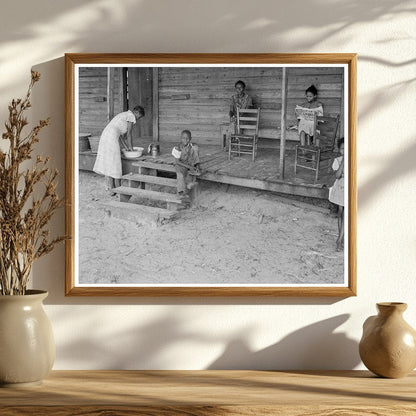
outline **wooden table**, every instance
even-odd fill
[[[15,389],[0,389],[0,415],[55,415],[98,415],[102,416],[129,415],[163,416],[180,415],[233,415],[244,416],[280,415],[289,416],[334,415],[350,416],[377,415],[396,416],[416,415],[416,373],[402,379],[387,379],[377,378],[365,371],[314,371],[292,372],[262,371],[53,371],[41,386]]]

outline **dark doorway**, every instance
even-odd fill
[[[145,108],[145,117],[139,120],[135,125],[133,131],[133,138],[152,138],[153,134],[153,119],[152,115],[153,99],[153,75],[152,68],[148,67],[142,68],[132,68],[127,68],[126,79],[127,89],[126,87],[128,109],[133,109],[137,104]]]

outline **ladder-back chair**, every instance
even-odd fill
[[[333,157],[333,153],[335,146],[335,140],[338,129],[340,117],[338,114],[336,117],[322,116],[315,115],[314,124],[314,130],[313,143],[310,145],[296,145],[295,154],[295,176],[299,167],[315,171],[315,176],[314,183],[317,182],[322,162],[330,162]]]
[[[228,149],[229,153],[229,159],[231,159],[231,154],[236,154],[240,157],[240,154],[251,154],[253,162],[255,160],[257,153],[257,148],[259,124],[260,108],[255,109],[237,109],[237,116],[236,133],[231,135]]]

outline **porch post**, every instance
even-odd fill
[[[110,121],[114,116],[114,72],[115,68],[109,67],[107,69],[107,113],[108,121]]]
[[[121,89],[122,97],[121,97],[123,105],[123,111],[127,111],[128,109],[127,90],[127,68],[122,68],[121,73]]]
[[[153,98],[152,110],[153,124],[152,133],[154,142],[158,142],[159,140],[159,91],[158,72],[158,68],[154,66],[153,71],[153,83],[152,87],[153,91],[152,90]]]
[[[286,134],[286,118],[287,96],[287,68],[283,66],[282,71],[282,98],[281,121],[281,130],[280,153],[280,162],[279,167],[280,179],[284,179],[285,163],[285,156]]]

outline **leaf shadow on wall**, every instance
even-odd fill
[[[293,27],[292,20],[293,12],[302,2],[297,0],[288,7],[286,3],[280,7],[282,13],[272,19],[263,12],[268,8],[279,9],[273,1],[264,2],[264,8],[239,8],[224,6],[217,8],[200,3],[195,7],[196,19],[188,22],[191,30],[200,15],[204,15],[204,21],[214,21],[210,27],[199,27],[198,52],[208,51],[203,42],[209,38],[209,51],[234,50],[258,50],[258,37],[270,40],[274,45],[285,44],[277,39],[279,34],[287,34]],[[141,44],[164,45],[164,52],[169,46],[163,30],[155,34],[152,29],[154,20],[163,21],[165,8],[157,8],[158,0],[150,4],[138,3],[127,13],[122,10],[116,15],[112,16],[110,3],[97,0],[90,5],[96,11],[85,17],[72,33],[68,32],[67,40],[58,42],[55,53],[60,56],[64,47],[69,51],[85,52],[114,51],[117,44],[119,52],[131,52],[130,44],[121,42],[119,37],[106,36],[123,27],[122,36],[131,36],[138,31],[142,34]],[[292,51],[314,49],[323,40],[355,24],[375,21],[384,16],[412,12],[407,7],[408,1],[391,2],[386,0],[378,2],[376,6],[358,1],[339,4],[331,10],[326,5],[314,0],[308,13],[297,15],[297,26],[306,32],[315,28],[325,28],[325,32],[310,38],[294,37],[291,45]],[[52,116],[52,123],[47,134],[41,138],[38,148],[41,153],[49,154],[60,172],[60,190],[63,195],[64,149],[64,58],[41,62],[34,67],[42,73],[45,82],[41,82],[42,92],[38,94],[36,89],[33,96],[34,106],[33,111],[34,119]],[[45,303],[54,304],[183,304],[196,303],[229,304],[231,299],[171,298],[157,299],[119,298],[64,298],[64,250],[61,246],[51,254],[34,265],[37,286],[44,287],[51,292]],[[388,183],[395,180],[414,169],[410,158],[416,151],[413,145],[409,152],[407,148],[400,155],[391,157],[391,165],[388,159],[373,178],[359,187],[359,208],[369,204]],[[24,30],[19,33],[19,40],[36,39],[38,32],[33,30],[83,8],[85,2],[77,1],[70,4],[56,3],[46,16],[40,13],[34,15],[28,8],[20,12]],[[372,92],[371,103],[359,111],[359,123],[365,122],[381,106],[387,106],[390,101],[385,95],[391,93],[382,88]],[[327,298],[308,299],[302,298],[281,299],[277,298],[265,301],[274,304],[331,304],[341,299]],[[363,56],[361,61],[396,67],[410,66],[413,62],[412,58],[398,63],[377,57]],[[221,44],[213,45],[214,40],[206,33],[214,27],[222,28],[225,24],[229,35]],[[61,234],[64,229],[64,213],[62,209],[53,219],[54,229]],[[251,304],[259,302],[259,298],[234,299],[230,302],[238,304]],[[400,94],[414,80],[410,79],[396,84]],[[180,21],[175,9],[170,16],[170,23],[173,27]],[[42,101],[42,113],[38,111],[35,100]],[[6,21],[1,31],[12,33]],[[250,34],[246,42],[241,43],[242,33]],[[16,38],[2,37],[1,45]],[[401,163],[402,154],[406,163]],[[91,26],[97,28],[91,33]],[[101,25],[106,20],[109,25]],[[393,169],[385,169],[388,164]],[[41,0],[50,7],[49,2]],[[108,41],[103,44],[104,36]],[[180,19],[182,25],[183,18],[181,14]],[[173,35],[172,41],[177,40]]]
[[[54,56],[60,56],[64,52],[108,52],[131,53],[133,49],[138,52],[257,52],[277,51],[284,52],[306,52],[319,50],[320,44],[334,36],[341,35],[340,42],[347,43],[351,35],[344,36],[345,32],[353,27],[415,11],[410,0],[380,0],[376,3],[357,0],[346,2],[336,2],[333,8],[318,0],[310,0],[306,8],[303,0],[284,1],[262,0],[260,8],[256,2],[244,2],[244,6],[238,6],[235,2],[216,0],[210,2],[178,0],[173,8],[167,8],[164,0],[148,2],[137,0],[126,0],[119,2],[108,0],[72,0],[68,2],[52,2],[48,0],[39,0],[34,7],[21,7],[19,2],[10,3],[0,17],[0,64],[10,65],[10,77],[5,77],[5,82],[0,82],[0,96],[20,84],[10,62],[19,62],[19,68],[24,68]],[[184,22],[184,10],[193,18]]]
[[[74,329],[70,342],[61,341],[62,345],[57,342],[57,358],[64,363],[76,362],[82,368],[104,368],[111,370],[153,369],[162,367],[169,368],[172,356],[171,348],[175,349],[179,345],[189,342],[208,343],[213,342],[213,337],[203,332],[184,328],[180,319],[169,313],[147,319],[143,325],[140,324],[140,316],[137,317],[136,326],[123,327],[122,322],[107,321],[107,325],[113,328],[110,337],[106,328],[102,326],[99,316],[92,314],[88,320],[83,320],[75,314],[70,317],[62,311],[57,313],[56,319],[62,324],[66,321],[71,325],[69,321],[80,320],[80,327]],[[64,339],[59,337],[58,341]]]
[[[299,304],[322,305],[333,304],[344,299],[337,297],[322,297],[304,298],[298,297],[282,298],[262,297],[228,298],[162,297],[156,298],[124,297],[65,297],[65,251],[63,244],[55,248],[52,253],[36,261],[33,267],[33,286],[48,290],[49,295],[44,304],[108,304],[164,305],[195,304],[226,305],[231,303],[236,304],[263,304],[294,305]],[[33,92],[32,105],[32,116],[34,120],[51,116],[52,122],[42,133],[36,151],[41,154],[50,156],[52,165],[60,171],[58,189],[59,195],[64,195],[65,173],[65,95],[64,58],[62,57],[32,67],[43,75],[41,80],[36,86]],[[59,234],[65,233],[65,211],[62,207],[52,219],[50,229]],[[72,185],[68,182],[68,186]]]
[[[64,123],[64,58],[59,58],[33,67],[42,73],[48,82],[41,82],[34,91],[33,98],[34,108],[33,113],[35,119],[52,115],[53,122],[39,144],[38,149],[41,153],[49,154],[61,173],[60,180],[60,190],[63,195],[63,186],[62,174],[65,170],[64,143],[65,138]],[[130,303],[143,304],[179,304],[199,303],[203,299],[176,298],[152,299],[112,298],[110,302],[108,298],[63,298],[64,289],[63,276],[64,255],[63,248],[59,246],[53,254],[35,263],[34,268],[34,273],[39,283],[35,286],[46,288],[51,293],[45,303],[54,304],[66,303],[89,304],[117,303],[122,304]],[[374,195],[382,190],[390,181],[395,180],[407,173],[412,171],[416,150],[416,146],[412,145],[411,150],[407,149],[395,157],[391,157],[384,163],[381,171],[370,181],[359,188],[359,202],[361,207],[370,202]],[[342,299],[336,298],[318,298],[313,300],[302,298],[293,298],[286,300],[269,298],[267,303],[274,304],[296,304],[300,303],[321,304],[332,304]],[[52,221],[58,225],[51,228],[63,233],[64,213],[62,209]],[[212,304],[228,304],[231,300],[225,298],[221,299],[205,299],[203,303]],[[237,304],[250,304],[259,302],[259,298],[245,298],[232,301]],[[48,277],[55,268],[55,276],[61,277],[53,280]],[[42,101],[42,112],[38,110],[37,101]],[[59,262],[52,264],[51,259],[60,257]],[[37,270],[47,269],[47,273],[37,273]],[[405,88],[410,80],[397,87]],[[368,109],[364,113],[367,117],[372,110]],[[384,88],[379,94],[385,94]],[[53,99],[44,99],[53,95]],[[388,100],[380,100],[385,103]],[[380,101],[376,96],[375,100]]]
[[[83,315],[82,309],[69,314],[64,311],[57,311],[56,319],[60,322],[60,327],[71,332],[71,342],[66,342],[63,336],[57,338],[57,357],[62,365],[75,361],[80,368],[133,369],[144,369],[160,368],[173,369],[183,365],[180,360],[186,360],[186,365],[191,368],[199,357],[190,355],[188,360],[179,352],[198,344],[198,351],[205,351],[203,362],[213,356],[218,355],[211,363],[203,367],[208,370],[236,369],[267,370],[271,369],[282,370],[316,370],[353,368],[359,364],[358,343],[343,332],[336,332],[337,328],[344,324],[349,318],[349,314],[338,315],[306,326],[293,332],[274,344],[257,351],[249,347],[254,328],[250,327],[240,328],[237,335],[220,335],[189,327],[180,317],[168,312],[152,319],[148,320],[142,325],[138,323],[134,326],[125,327],[119,322],[111,337],[108,336],[108,330],[102,327],[99,313],[90,315],[90,320],[78,319],[77,314]],[[225,345],[222,355],[212,352],[212,347],[205,347],[218,344]],[[172,356],[179,353],[178,360],[172,361]],[[110,326],[116,323],[110,320],[106,324]]]
[[[412,145],[406,148],[401,150],[382,163],[380,167],[374,175],[365,183],[359,187],[358,192],[359,203],[360,207],[365,207],[386,187],[393,181],[397,181],[414,171],[416,158],[416,141],[414,141]]]
[[[227,344],[222,355],[210,364],[206,369],[273,369],[286,370],[300,368],[304,370],[313,369],[338,369],[353,368],[361,362],[358,352],[358,343],[342,332],[335,332],[336,328],[346,322],[351,315],[343,314],[320,321],[299,329],[284,337],[281,341],[258,351],[253,351],[248,344],[247,338],[243,337],[234,339]]]
[[[358,188],[358,198],[359,208],[365,208],[384,188],[388,187],[391,182],[396,182],[404,177],[414,171],[414,162],[416,159],[416,146],[414,132],[408,141],[411,145],[379,162],[379,169],[364,183]],[[395,83],[390,83],[387,87],[383,87],[371,92],[371,97],[364,106],[360,108],[357,121],[358,126],[370,121],[375,112],[387,107],[391,104],[392,98],[397,101],[400,97],[408,92],[409,88],[413,88],[416,81],[416,75],[415,66],[416,58],[412,58],[399,62],[374,56],[366,55],[359,55],[358,60],[359,64],[363,62],[368,62],[376,65],[387,66],[393,69],[400,68],[408,68],[407,78]],[[385,39],[378,41],[383,43],[392,42],[392,39]],[[402,135],[409,132],[407,129],[403,128]],[[413,111],[410,109],[402,109],[402,111]],[[402,40],[409,40],[407,37]]]

